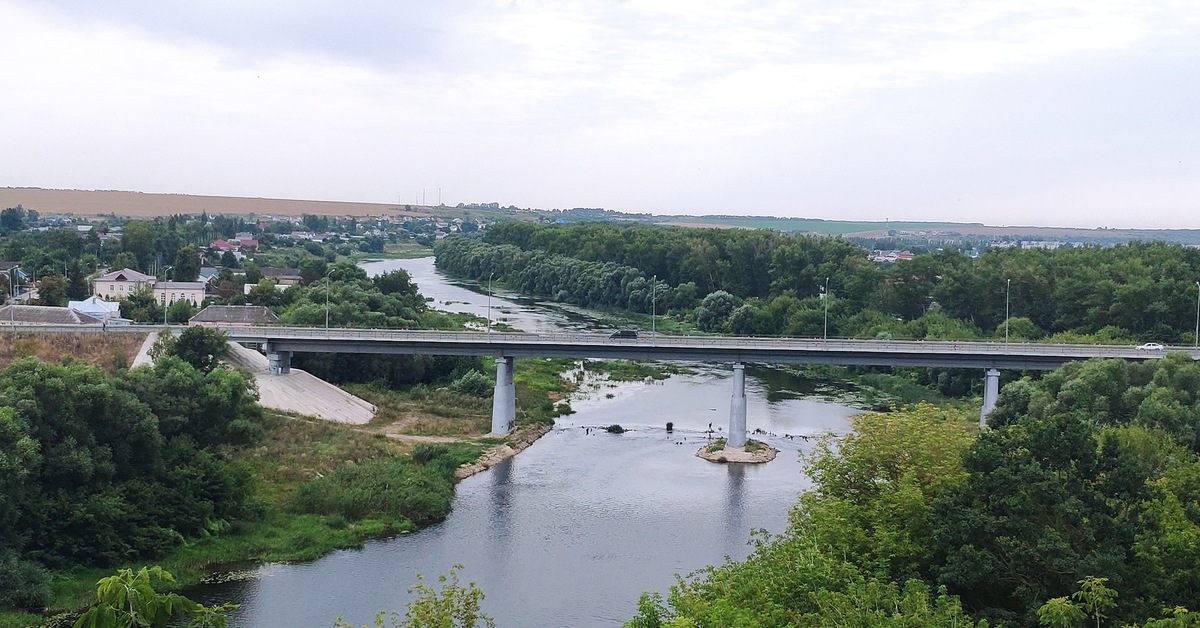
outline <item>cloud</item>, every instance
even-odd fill
[[[1081,192],[1128,181],[1128,187],[1178,185],[1182,179],[1154,171],[1164,163],[1200,163],[1194,116],[1197,87],[1178,79],[1196,64],[1200,9],[1189,3],[1057,2],[688,2],[636,0],[621,2],[116,2],[0,0],[0,77],[15,95],[0,131],[33,153],[0,158],[8,184],[369,200],[409,197],[421,188],[446,188],[448,201],[496,200],[521,206],[601,206],[632,211],[837,214],[855,218],[952,218],[986,222],[1007,199],[1110,198]],[[1178,213],[1187,195],[1145,192]],[[1012,199],[1016,212],[1029,203]]]

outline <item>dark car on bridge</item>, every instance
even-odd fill
[[[610,339],[638,339],[638,333],[636,330],[628,329],[621,329],[610,334]]]

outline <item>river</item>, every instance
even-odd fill
[[[558,420],[555,429],[517,457],[459,483],[451,514],[444,522],[411,535],[372,541],[360,549],[336,551],[310,563],[262,565],[250,579],[204,587],[197,598],[241,604],[230,615],[230,627],[330,627],[339,615],[357,625],[368,624],[379,609],[403,611],[418,572],[433,582],[459,562],[463,582],[473,581],[486,593],[483,608],[502,627],[618,626],[633,615],[641,591],[666,591],[679,574],[748,555],[752,529],[780,532],[786,526],[788,510],[810,481],[801,473],[800,453],[811,448],[811,438],[826,433],[844,434],[855,408],[830,401],[839,394],[779,370],[753,366],[747,369],[748,427],[768,433],[753,436],[781,449],[775,461],[761,465],[714,464],[695,457],[708,429],[727,428],[731,388],[729,366],[689,364],[690,373],[655,383],[590,383],[588,396],[571,400],[576,413]],[[372,275],[396,268],[407,270],[436,309],[470,312],[528,331],[593,328],[595,322],[575,312],[497,292],[490,297],[436,273],[431,258],[367,263],[362,266]],[[616,423],[630,431],[612,435],[598,428]]]

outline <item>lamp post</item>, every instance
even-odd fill
[[[828,335],[828,323],[829,283],[829,278],[827,277],[825,281],[823,297],[824,302],[824,321],[823,340],[827,341]]]
[[[1009,322],[1010,300],[1010,293],[1011,279],[1006,279],[1006,296],[1005,319],[1005,344],[1008,344],[1009,340]]]
[[[1200,281],[1197,281],[1196,284],[1198,289],[1197,306],[1196,326],[1194,338],[1194,348],[1200,348]]]
[[[487,313],[487,333],[490,338],[491,326],[491,317],[490,312],[491,308],[492,286],[492,279],[494,275],[494,271],[489,273],[488,282],[488,290]]]
[[[656,275],[652,275],[652,336],[656,335]]]
[[[334,268],[329,268],[325,275],[325,281],[327,289],[326,292],[325,315],[325,327],[326,335],[328,335],[329,330],[330,308],[330,282],[331,284],[330,276]]]

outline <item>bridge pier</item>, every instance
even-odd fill
[[[729,427],[726,447],[745,447],[747,438],[746,419],[747,401],[745,393],[745,364],[737,361],[733,366],[733,387],[729,420]]]
[[[493,404],[491,431],[494,434],[507,434],[511,432],[515,423],[516,414],[515,407],[516,396],[513,378],[514,357],[508,356],[497,357],[496,364],[497,370]]]
[[[279,351],[273,347],[271,343],[266,343],[264,347],[267,355],[270,375],[287,375],[290,371],[291,351]]]
[[[995,408],[998,396],[1000,371],[993,368],[985,370],[984,391],[983,402],[980,417],[980,427],[986,426],[986,419],[988,415]]]

